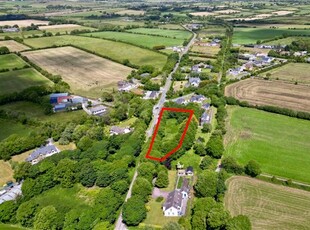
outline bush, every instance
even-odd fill
[[[243,167],[236,162],[235,158],[231,157],[233,156],[228,156],[223,159],[221,164],[222,166],[227,172],[232,173],[238,174],[242,174],[244,170]]]
[[[252,160],[250,161],[249,161],[247,165],[245,167],[245,172],[246,174],[252,176],[250,177],[255,177],[259,175],[260,173],[261,175],[261,171],[260,166],[256,161]]]
[[[160,202],[163,201],[164,198],[161,196],[160,196],[156,198],[156,202]]]

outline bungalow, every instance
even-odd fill
[[[95,106],[89,109],[89,110],[92,115],[96,115],[100,116],[104,114],[105,112],[106,114],[107,109],[108,108],[102,105],[98,105],[96,106]]]
[[[200,125],[203,126],[205,124],[209,124],[211,121],[211,115],[210,111],[205,111],[202,115],[200,119]]]
[[[184,98],[179,98],[174,102],[180,105],[184,105],[188,103],[187,102]]]
[[[155,99],[159,97],[159,91],[146,91],[144,96],[143,99]]]
[[[188,83],[187,86],[189,87],[190,86],[194,87],[198,87],[201,81],[201,79],[197,77],[191,77],[188,79]]]
[[[263,56],[262,59],[263,63],[271,63],[273,60],[273,58],[267,56]]]
[[[242,68],[244,67],[236,67],[238,68],[230,69],[229,68],[228,73],[234,76],[236,76],[242,73],[244,69]]]
[[[179,177],[184,176],[186,175],[186,171],[183,169],[179,169],[178,171],[178,175]]]
[[[126,134],[132,132],[133,129],[129,127],[121,128],[123,127],[113,126],[112,126],[110,130],[110,135],[117,135]]]
[[[194,95],[190,98],[190,102],[195,103],[202,103],[206,98],[202,95]]]
[[[29,162],[33,165],[37,163],[43,159],[47,157],[48,157],[60,152],[54,145],[48,145],[37,149],[29,155],[26,159],[27,162]]]

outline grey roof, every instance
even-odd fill
[[[97,112],[102,110],[106,110],[107,107],[106,107],[102,105],[100,105],[90,108],[90,110],[93,114],[93,112]]]
[[[200,101],[198,100],[203,100],[205,97],[202,95],[193,95],[190,99],[191,102]]]
[[[190,82],[188,83],[195,83],[199,84],[201,81],[201,79],[197,77],[193,77],[193,78],[190,77],[188,81]]]
[[[26,158],[26,162],[27,160],[28,162],[34,160],[40,156],[41,155],[46,155],[54,151],[58,152],[57,148],[53,145],[48,145],[37,149],[33,152],[30,154],[28,158]]]
[[[50,98],[57,97],[61,97],[70,95],[67,93],[53,93],[55,94],[50,94]]]
[[[156,98],[157,97],[157,93],[159,92],[156,91],[152,91],[150,95],[149,94],[149,98]]]
[[[168,208],[175,207],[177,209],[179,209],[181,207],[182,203],[182,195],[180,191],[179,190],[175,190],[169,193],[167,198],[166,201],[163,206],[166,208],[164,209],[170,209]]]
[[[117,133],[117,134],[121,134],[125,133],[125,129],[127,128],[123,128],[118,126],[113,126],[110,128],[110,132]]]
[[[175,102],[178,104],[183,104],[185,101],[185,99],[183,98],[178,98]]]
[[[143,77],[147,77],[151,75],[148,73],[144,73],[139,76]]]
[[[210,121],[210,116],[208,112],[206,111],[202,114],[201,119],[202,122],[206,122]]]
[[[181,189],[181,192],[184,192],[188,193],[190,189],[189,185],[189,181],[186,177],[185,179],[184,177],[183,182]]]
[[[202,105],[202,108],[205,109],[209,109],[210,108],[210,104],[208,103],[206,103]]]

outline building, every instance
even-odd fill
[[[190,86],[194,87],[198,87],[201,81],[201,79],[197,77],[191,77],[188,79],[188,83],[187,86],[189,87]]]
[[[15,200],[17,197],[22,195],[22,189],[21,191],[22,183],[19,184],[12,184],[12,186],[7,186],[2,190],[0,192],[0,204],[2,204],[4,202],[12,200]]]
[[[195,103],[202,103],[206,98],[202,95],[194,95],[190,98],[190,102]]]
[[[180,105],[186,105],[187,103],[187,101],[183,98],[179,98],[174,102]]]
[[[149,77],[151,75],[148,73],[142,73],[144,74],[140,74],[140,75],[142,78]]]
[[[186,175],[189,176],[193,176],[194,175],[194,171],[192,166],[188,166],[190,167],[187,167],[186,171]]]
[[[146,91],[144,95],[143,99],[157,99],[159,96],[159,91]]]
[[[108,108],[102,105],[96,105],[98,106],[91,107],[89,110],[92,115],[97,115],[99,116],[104,114],[105,112],[106,114],[107,109]]]
[[[113,126],[110,129],[110,135],[117,135],[126,134],[132,132],[133,129],[129,127],[121,128],[123,127]]]
[[[8,33],[19,32],[20,31],[19,28],[15,27],[10,27],[12,28],[4,28],[2,29],[3,33]]]
[[[206,103],[202,105],[201,108],[207,110],[209,110],[211,105],[208,103]]]
[[[201,73],[202,69],[201,71],[201,67],[200,69],[198,65],[195,65],[191,67],[191,71],[194,73]]]
[[[204,112],[201,117],[200,120],[200,125],[203,126],[205,124],[210,124],[211,122],[211,115],[210,111],[204,111]]]
[[[69,95],[68,93],[53,93],[55,94],[51,94],[50,97],[50,103],[53,104],[57,104],[58,102],[58,98],[70,96]]]
[[[136,88],[136,84],[131,83],[127,81],[119,81],[118,84],[118,90],[122,92],[128,92],[133,89]]]
[[[53,155],[60,152],[54,145],[47,145],[42,147],[41,147],[37,149],[29,155],[26,159],[26,161],[31,163],[33,165],[37,163],[45,158]]]

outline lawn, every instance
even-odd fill
[[[280,36],[284,34],[293,35],[310,35],[310,30],[306,30],[298,29],[294,30],[284,29],[271,29],[251,28],[235,28],[233,38],[233,43],[242,44],[255,44],[259,40],[263,41],[264,40],[271,39],[275,37]]]
[[[103,55],[117,61],[122,62],[127,59],[132,63],[139,66],[144,65],[152,65],[158,68],[162,68],[166,62],[167,58],[166,56],[152,51],[124,43],[111,41],[102,39],[78,36],[65,35],[65,36],[48,37],[40,38],[25,39],[25,43],[36,48],[44,48],[53,46],[74,45],[85,49],[89,51]]]
[[[288,63],[288,64],[278,68],[271,70],[264,74],[270,73],[271,74],[270,78],[273,79],[278,79],[292,82],[296,82],[301,83],[310,84],[310,64],[306,63]]]
[[[134,45],[143,46],[148,48],[152,48],[155,46],[163,46],[167,47],[176,46],[182,45],[184,41],[183,39],[179,39],[168,37],[160,38],[157,36],[138,34],[123,32],[111,32],[105,31],[107,32],[102,32],[88,33],[83,35],[94,37],[110,39],[114,39],[118,41],[126,42],[130,43]]]
[[[228,111],[229,115],[227,125],[227,133],[225,136],[225,142],[226,148],[225,155],[231,155],[237,158],[240,163],[245,164],[250,160],[256,160],[261,166],[262,171],[269,174],[284,177],[303,182],[310,183],[310,170],[309,172],[310,158],[309,152],[310,146],[310,121],[293,118],[282,115],[274,114],[254,109],[237,107],[228,107]]]
[[[188,39],[191,37],[191,33],[187,31],[183,30],[178,30],[162,29],[144,28],[137,28],[135,29],[131,29],[127,31],[131,32],[144,34],[157,35],[163,36],[179,39],[185,40],[183,39]]]
[[[296,229],[308,229],[310,224],[310,193],[306,191],[291,188],[273,184],[248,177],[234,176],[227,181],[228,189],[225,195],[225,205],[233,217],[240,214],[248,216],[251,222],[253,229],[262,229],[266,230],[281,229],[285,230]]]
[[[28,69],[25,69],[0,73],[0,95],[2,94],[6,94],[16,92],[18,92],[30,87],[34,86],[45,85],[50,85],[53,83],[35,70],[31,68],[26,68]]]
[[[0,55],[0,70],[3,69],[10,69],[10,70],[14,68],[21,68],[28,64],[21,59],[21,58],[14,54],[8,54],[6,55]]]

